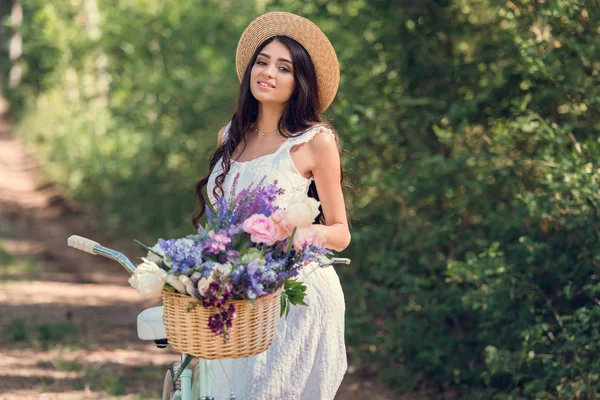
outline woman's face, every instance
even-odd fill
[[[278,41],[273,41],[263,48],[259,54],[251,70],[251,76],[250,89],[252,94],[260,103],[264,104],[269,103],[284,104],[289,100],[295,88],[295,81],[291,53],[285,45]]]

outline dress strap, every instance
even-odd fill
[[[311,140],[316,136],[316,134],[322,131],[326,132],[335,138],[335,136],[332,130],[322,125],[317,125],[310,128],[299,136],[287,139],[287,140],[282,147],[284,146],[290,149],[294,146],[297,145],[309,142]]]
[[[225,141],[229,135],[229,131],[231,124],[232,121],[230,120],[227,124],[224,131],[223,135],[222,142],[226,142]]]

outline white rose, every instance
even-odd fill
[[[184,294],[186,293],[186,288],[184,284],[180,281],[176,275],[172,274],[168,274],[166,277],[166,282],[170,285],[178,292]]]
[[[163,260],[162,259],[162,258],[154,253],[148,252],[147,256],[148,260],[153,262],[157,263]]]
[[[185,275],[181,275],[177,278],[179,278],[179,280],[185,287],[186,292],[191,296],[193,296],[193,293],[194,287],[193,283],[189,277]]]
[[[306,195],[298,195],[291,199],[286,210],[287,217],[287,221],[296,227],[301,228],[310,226],[319,214],[319,210],[320,202]]]
[[[139,275],[134,275],[129,278],[130,285],[136,289],[140,295],[146,297],[159,296],[164,286],[164,280],[157,276],[152,274],[137,274]]]
[[[199,280],[197,284],[197,288],[201,296],[205,296],[204,295],[210,284],[213,281],[212,276],[209,278],[203,278]]]
[[[157,244],[150,249],[154,251],[152,252],[149,251],[147,257],[150,261],[152,261],[156,263],[160,262],[165,255],[164,250],[159,246],[161,245]],[[154,254],[157,253],[159,254]]]
[[[143,257],[144,263],[138,265],[133,275],[129,279],[130,285],[137,290],[140,295],[147,297],[160,295],[161,292],[164,286],[166,276],[166,272],[160,268],[157,264]]]

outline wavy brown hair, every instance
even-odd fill
[[[278,124],[278,130],[282,136],[287,138],[300,136],[308,129],[316,125],[322,125],[332,130],[335,136],[338,149],[341,155],[340,141],[337,133],[320,113],[320,108],[316,75],[311,58],[302,45],[287,36],[273,36],[262,43],[256,50],[246,68],[240,87],[236,109],[233,114],[226,138],[211,156],[209,164],[209,172],[196,183],[195,194],[199,208],[195,209],[195,213],[192,218],[192,224],[197,229],[207,204],[202,191],[207,185],[211,173],[220,159],[221,161],[222,173],[216,177],[212,195],[217,198],[224,194],[223,185],[225,178],[231,167],[231,157],[238,144],[243,143],[245,150],[246,144],[246,135],[258,117],[258,102],[250,92],[250,80],[251,70],[258,55],[265,46],[274,41],[278,41],[287,46],[291,54],[293,66],[293,70],[296,86],[280,117]],[[308,195],[319,200],[314,180],[309,186]],[[341,167],[341,186],[351,187],[344,177],[344,169]],[[321,207],[320,212],[313,223],[325,223]]]

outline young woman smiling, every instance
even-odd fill
[[[203,192],[206,187],[209,202],[215,204],[219,196],[228,196],[237,175],[237,191],[264,179],[265,184],[276,182],[285,191],[275,202],[284,209],[290,197],[304,193],[320,201],[321,209],[312,226],[324,241],[325,247],[337,251],[345,250],[351,240],[342,188],[343,172],[341,166],[339,138],[322,115],[334,99],[339,83],[339,65],[332,45],[320,29],[309,20],[290,13],[274,12],[260,16],[247,27],[239,41],[236,56],[236,69],[241,83],[236,109],[230,121],[217,135],[217,147],[210,161],[210,172],[196,183],[196,194],[201,211],[191,221],[197,227],[206,203]],[[214,367],[216,399],[226,398],[233,389],[238,399],[333,399],[347,369],[344,329],[345,302],[339,279],[333,268],[320,268],[311,273],[301,272],[300,278],[307,286],[307,307],[292,307],[288,319],[280,319],[274,344],[265,352],[249,358],[222,360],[223,368]]]

